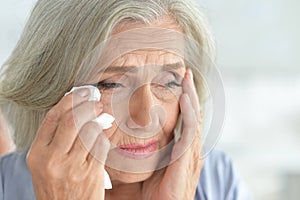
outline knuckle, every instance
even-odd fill
[[[76,123],[76,119],[72,112],[70,112],[66,114],[63,118],[61,123],[63,124],[61,125],[67,128],[74,128]]]
[[[44,168],[44,172],[43,172],[48,179],[51,180],[59,180],[65,177],[62,176],[63,173],[60,172],[62,171],[56,170],[56,169],[51,163],[47,163],[49,164],[46,164]]]
[[[52,108],[54,109],[49,110],[45,117],[45,122],[48,124],[52,124],[50,125],[55,124],[56,124],[59,118],[59,114],[56,109]]]
[[[55,179],[59,178],[59,171],[61,171],[57,169],[57,164],[56,159],[52,159],[56,157],[57,156],[44,154],[42,155],[38,155],[31,153],[27,155],[26,160],[28,166],[31,171],[35,173],[42,174],[47,177],[53,179]],[[43,162],[40,161],[43,160]]]
[[[54,166],[53,162],[46,162],[44,165],[45,174],[48,174],[46,175],[53,178],[57,177],[57,174],[55,173],[56,169],[55,171],[55,164]]]
[[[37,160],[36,158],[38,157],[32,155],[32,153],[29,153],[26,157],[26,162],[28,166],[30,169],[34,168],[35,164]]]
[[[69,171],[68,175],[67,176],[68,181],[74,183],[80,183],[84,181],[85,182],[91,178],[92,177],[89,173],[88,170],[83,170],[86,168],[82,167],[80,168],[76,167],[72,167]]]
[[[85,176],[84,174],[80,174],[77,172],[72,172],[74,173],[69,173],[68,178],[66,178],[70,181],[69,182],[75,183],[79,183],[85,180]]]
[[[52,159],[51,157],[54,157],[54,155],[51,155],[50,157],[42,166],[44,173],[48,177],[52,179],[58,179],[62,178],[62,177],[64,173],[60,173],[64,170],[59,166],[63,166],[63,163],[58,163],[58,160],[54,158]]]

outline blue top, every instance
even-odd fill
[[[194,199],[199,200],[247,200],[251,199],[247,191],[244,187],[233,168],[232,162],[224,153],[214,150],[206,158]],[[34,192],[31,180],[31,176],[26,163],[26,152],[20,153],[14,153],[16,152],[0,157],[0,200],[35,200]]]

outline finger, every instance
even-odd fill
[[[61,119],[57,128],[56,133],[50,145],[51,146],[58,151],[65,153],[68,153],[73,145],[74,142],[79,132],[85,123],[94,119],[102,112],[103,108],[103,104],[100,102],[91,102],[87,101],[89,102],[85,102],[64,114],[64,115]]]
[[[192,105],[189,97],[188,94],[183,94],[180,99],[180,104],[181,112],[183,123],[183,129],[181,135],[180,140],[174,145],[172,153],[171,160],[175,160],[181,156],[191,144],[193,141],[195,137],[197,130],[197,121],[196,116],[194,113]]]
[[[184,128],[190,129],[191,128],[195,128],[196,122],[197,124],[197,119],[196,112],[194,111],[190,96],[186,93],[183,93],[180,99],[180,105],[181,113],[184,125]]]
[[[167,168],[164,175],[163,180],[164,185],[168,185],[167,189],[172,187],[172,191],[181,191],[187,189],[195,189],[198,182],[202,164],[202,160],[199,159],[201,146],[200,147],[201,136],[201,132],[198,128],[198,124],[197,117],[194,110],[193,104],[190,97],[189,93],[183,93],[180,99],[180,104],[181,112],[183,123],[183,127],[182,134],[180,139],[174,146],[172,151],[171,160],[171,164]],[[170,177],[176,177],[176,180],[170,181]],[[184,184],[186,188],[182,188]],[[178,193],[179,196],[183,193]]]
[[[90,152],[86,158],[85,162],[83,167],[87,168],[89,171],[93,173],[93,175],[97,176],[97,180],[103,180],[103,181],[97,183],[100,183],[99,189],[101,188],[105,189],[103,188],[111,189],[111,182],[107,173],[107,171],[105,174],[105,163],[110,147],[110,143],[109,141],[103,133],[98,134],[98,135]]]
[[[103,187],[105,187],[107,189],[111,189],[112,185],[108,175],[104,168],[105,168],[105,164],[110,148],[110,143],[107,137],[102,133],[100,133],[97,138],[86,160],[86,164],[88,164],[91,168],[94,171],[101,170],[101,171],[102,176],[103,174]],[[104,173],[102,173],[102,172],[106,172]]]
[[[200,142],[201,140],[201,125],[202,121],[199,118],[198,112],[196,113],[192,111],[192,104],[191,100],[187,94],[184,94],[180,100],[180,106],[182,111],[183,128],[181,141],[180,141],[184,147],[188,146],[189,145],[194,141]]]
[[[192,178],[193,178],[189,173],[189,166],[192,164],[190,158],[192,155],[190,151],[189,150],[184,152],[184,153],[181,157],[174,161],[166,168],[165,173],[162,179],[161,185],[165,187],[166,188],[162,188],[164,192],[172,192],[173,196],[179,197],[179,199],[187,199],[187,197],[186,196],[182,196],[184,192],[187,188],[184,187],[192,188],[188,185],[192,182]],[[195,171],[193,171],[193,173],[198,173]]]
[[[197,112],[200,110],[199,101],[199,100],[196,89],[194,83],[193,79],[193,75],[191,69],[188,68],[186,72],[185,76],[183,80],[183,93],[187,93],[189,96],[194,110]]]
[[[100,133],[97,138],[87,158],[87,163],[88,163],[96,167],[104,165],[107,158],[108,153],[110,149],[110,142],[106,136],[102,133]]]
[[[168,188],[172,188],[173,191],[181,191],[187,189],[195,188],[198,182],[201,169],[201,165],[202,161],[200,159],[200,152],[201,148],[200,144],[201,138],[201,131],[198,129],[196,116],[193,111],[193,106],[188,94],[183,94],[180,99],[180,103],[181,111],[183,122],[183,129],[182,134],[180,139],[174,146],[172,151],[171,160],[171,164],[167,167],[163,181],[166,184],[168,184]],[[170,177],[176,177],[176,180],[170,181]],[[182,188],[184,184],[187,188]],[[177,194],[179,195],[183,193]]]
[[[89,89],[82,89],[74,92],[63,97],[46,115],[37,133],[34,143],[37,143],[41,145],[41,146],[45,146],[49,145],[53,138],[58,125],[60,120],[64,113],[68,111],[74,107],[79,105],[84,102],[88,100],[90,93]]]
[[[99,134],[102,133],[102,128],[98,123],[91,121],[90,121],[83,126],[78,135],[70,151],[69,152],[70,156],[74,158],[74,160],[77,160],[83,164],[86,162],[88,154],[89,154]]]
[[[191,149],[187,149],[181,157],[172,163],[167,167],[161,183],[164,186],[163,191],[168,192],[172,192],[175,196],[180,198],[178,199],[191,199],[194,197],[188,197],[186,196],[194,193],[198,184],[199,178],[203,164],[203,161],[195,158],[193,153]]]

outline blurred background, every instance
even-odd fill
[[[225,151],[234,161],[236,167],[252,194],[254,199],[261,200],[300,200],[300,65],[300,1],[292,0],[198,0],[209,20],[216,40],[218,55],[217,63],[223,77],[226,96],[226,121],[220,140],[217,146]],[[0,65],[6,60],[17,42],[26,20],[35,0],[0,0]]]

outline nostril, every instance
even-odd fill
[[[158,110],[154,109],[151,109],[150,116],[149,120],[147,124],[142,124],[137,121],[133,120],[135,119],[128,115],[126,119],[127,120],[124,120],[120,127],[124,132],[125,133],[132,136],[140,138],[147,138],[152,137],[161,132],[165,124],[165,113],[163,112],[154,112]]]
[[[127,119],[127,124],[128,128],[134,129],[141,128],[141,126],[135,123],[131,117],[129,117],[128,121]]]

